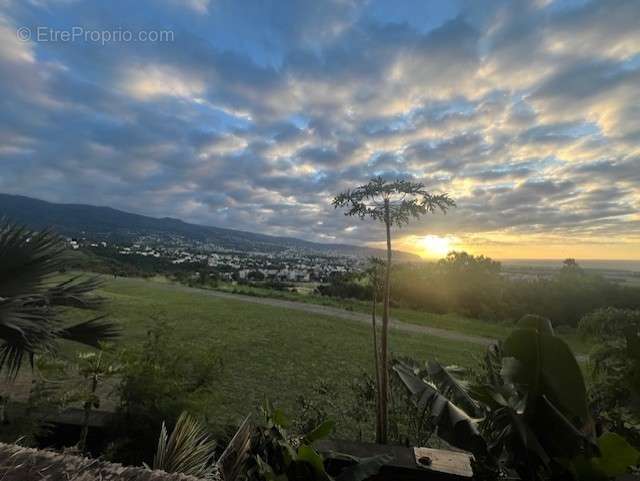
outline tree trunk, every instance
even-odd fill
[[[79,440],[78,445],[78,450],[82,453],[84,453],[86,449],[87,437],[88,437],[90,416],[93,404],[93,399],[97,390],[98,381],[97,376],[94,375],[91,384],[90,399],[86,401],[83,406],[84,410],[83,422]]]
[[[90,415],[91,409],[91,402],[85,402],[83,406],[84,410],[83,421],[80,436],[77,447],[78,451],[84,453],[86,449],[86,443],[88,435]]]
[[[372,327],[373,349],[375,369],[376,402],[376,442],[381,442],[382,434],[382,426],[380,413],[381,403],[381,398],[380,359],[377,337],[377,329],[376,308],[378,285],[379,284],[377,266],[374,265],[374,270],[372,282],[373,291],[372,298]]]
[[[382,328],[381,339],[381,388],[380,395],[381,407],[380,411],[382,432],[379,442],[385,445],[388,441],[388,412],[389,390],[389,375],[388,342],[389,311],[390,291],[390,281],[391,259],[392,255],[391,248],[390,221],[389,199],[385,199],[384,206],[384,219],[386,230],[387,252],[387,261],[385,273]]]

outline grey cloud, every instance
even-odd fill
[[[5,93],[0,101],[0,190],[55,200],[106,204],[154,215],[172,215],[195,221],[265,232],[366,241],[379,234],[378,227],[363,224],[352,233],[343,230],[354,222],[333,211],[327,202],[332,193],[363,183],[375,174],[424,181],[433,191],[451,191],[460,207],[445,217],[432,217],[403,232],[463,233],[491,230],[552,232],[570,235],[581,232],[636,233],[638,226],[617,220],[638,208],[640,187],[638,111],[632,100],[637,98],[640,72],[632,54],[640,5],[632,1],[598,2],[589,2],[570,8],[523,1],[486,3],[481,12],[470,3],[454,18],[430,30],[418,30],[408,22],[389,23],[371,18],[361,2],[254,3],[244,19],[238,2],[214,2],[206,17],[149,2],[84,3],[76,9],[50,5],[45,9],[22,4],[2,13],[10,25],[47,23],[58,13],[73,21],[105,27],[119,24],[127,10],[127,25],[137,28],[173,27],[177,42],[164,45],[34,45],[35,62],[0,59],[0,85]],[[199,82],[198,98],[163,94],[139,99],[126,91],[126,74],[150,75],[152,66],[167,67],[172,74]],[[234,30],[247,33],[236,46],[222,35]],[[575,47],[573,53],[562,49],[557,39]],[[593,54],[577,46],[581,41]]]

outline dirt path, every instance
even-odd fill
[[[371,321],[370,315],[334,307],[280,299],[259,297],[195,288],[174,284],[169,285],[174,289],[178,289],[186,292],[197,293],[207,296],[244,302],[284,308],[363,323],[370,325]],[[391,318],[391,328],[400,331],[411,333],[424,334],[445,339],[487,346],[495,341],[494,339],[461,333],[456,331],[407,323]]]

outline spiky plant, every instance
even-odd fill
[[[184,411],[178,419],[175,426],[169,436],[164,421],[162,425],[157,448],[152,467],[157,470],[162,470],[168,473],[180,473],[204,479],[213,479],[217,477],[217,468],[213,461],[216,444],[209,436],[205,428],[198,420]]]
[[[58,340],[69,340],[96,347],[102,342],[114,339],[119,333],[114,323],[104,320],[103,316],[93,318],[71,326],[65,326],[62,307],[67,306],[91,310],[99,306],[102,300],[92,293],[99,285],[99,279],[76,276],[60,282],[54,278],[65,267],[65,245],[62,239],[49,230],[38,232],[1,220],[0,225],[0,369],[10,379],[14,379],[26,357],[33,361],[33,355],[39,352],[49,352],[55,350]]]

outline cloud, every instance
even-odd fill
[[[197,78],[190,78],[179,71],[167,67],[156,65],[148,65],[146,66],[140,66],[130,67],[128,72],[126,72],[121,82],[122,89],[135,98],[141,100],[150,100],[162,96],[172,96],[196,101],[205,91],[205,85],[203,81]]]
[[[382,235],[380,226],[355,223],[334,211],[328,202],[337,191],[366,182],[374,174],[422,181],[433,191],[448,191],[458,202],[457,210],[412,224],[401,235],[422,237],[431,234],[499,244],[499,238],[572,239],[605,236],[626,244],[640,235],[637,214],[640,209],[640,40],[637,28],[640,6],[635,0],[589,1],[528,1],[450,2],[415,2],[389,12],[384,3],[337,0],[310,2],[245,2],[218,0],[111,2],[107,8],[97,1],[0,2],[0,86],[4,93],[0,115],[0,190],[59,201],[103,204],[153,215],[181,217],[189,221],[306,238],[367,242]],[[18,27],[71,28],[74,24],[93,29],[172,30],[172,42],[20,42],[15,35]]]
[[[183,6],[191,10],[196,13],[201,14],[207,14],[209,11],[211,0],[171,0],[170,3],[176,6]]]

